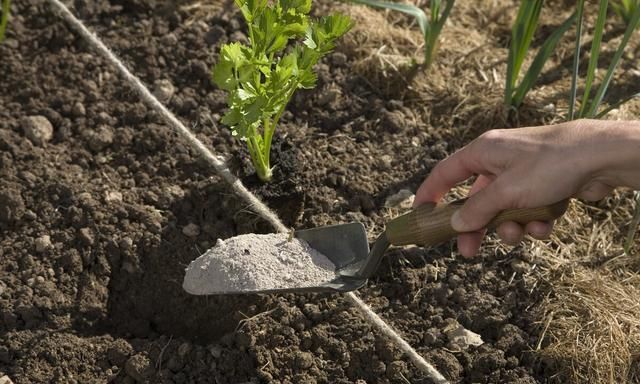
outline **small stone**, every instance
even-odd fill
[[[154,86],[153,93],[159,100],[164,103],[168,102],[175,93],[176,90],[173,84],[167,79],[159,79],[154,82]]]
[[[9,350],[6,346],[0,346],[0,362],[6,364],[10,363],[11,361],[11,354]]]
[[[379,157],[376,160],[377,167],[381,169],[382,170],[386,170],[390,168],[392,164],[393,159],[392,156],[388,155],[383,155]]]
[[[92,150],[96,152],[100,151],[104,149],[113,143],[114,136],[112,128],[106,125],[102,125],[95,130],[87,131],[86,137],[89,146]]]
[[[36,278],[36,282],[39,284],[43,283],[45,282],[45,278],[42,276],[37,276]]]
[[[154,374],[154,370],[148,357],[144,354],[136,354],[127,360],[125,366],[125,370],[126,374],[138,382],[145,382]]]
[[[124,237],[119,241],[118,246],[119,246],[121,250],[125,251],[129,250],[133,248],[133,240],[129,237]]]
[[[469,346],[478,346],[484,343],[480,335],[466,329],[462,325],[458,325],[458,326],[445,332],[449,341],[447,346],[450,350],[457,351],[465,350],[469,348]]]
[[[342,66],[346,64],[348,59],[346,55],[344,53],[340,52],[336,52],[331,55],[331,61],[334,66]]]
[[[395,194],[388,197],[385,202],[384,206],[388,208],[410,209],[415,199],[415,195],[409,190],[405,189],[402,189]]]
[[[407,367],[406,363],[404,361],[398,360],[399,361],[394,361],[387,365],[387,372],[386,370],[387,378],[391,379],[404,373],[406,373]]]
[[[176,356],[171,356],[168,361],[166,365],[166,366],[170,371],[174,372],[178,372],[183,369],[184,365],[184,363],[181,359]]]
[[[49,235],[43,235],[43,236],[36,238],[34,242],[35,244],[35,248],[36,252],[41,253],[48,249],[52,245],[51,240]]]
[[[189,224],[184,227],[183,226],[182,232],[185,236],[192,237],[197,237],[200,233],[200,227],[197,225],[193,223],[189,223]]]
[[[317,104],[321,106],[325,106],[333,102],[337,99],[340,94],[340,93],[339,89],[332,87],[331,87],[324,89],[321,93],[317,101]]]
[[[530,264],[522,260],[518,259],[514,259],[510,264],[511,264],[511,268],[516,272],[522,274],[524,274],[530,271]]]
[[[178,355],[182,358],[184,358],[190,353],[192,349],[192,345],[190,343],[186,342],[183,342],[178,348],[178,352],[177,350]]]
[[[3,375],[5,376],[0,377],[0,384],[13,384],[13,382],[7,375]]]
[[[25,212],[25,205],[19,190],[7,189],[4,190],[0,189],[0,224],[5,223],[10,223],[21,219]]]
[[[220,358],[222,354],[222,348],[218,345],[210,345],[208,349],[211,355],[216,359]]]
[[[206,33],[205,38],[205,40],[208,45],[212,45],[217,44],[219,40],[225,36],[226,32],[226,30],[222,27],[218,25],[215,25],[211,27],[211,29]]]
[[[37,145],[41,145],[51,140],[53,136],[53,127],[49,120],[45,116],[38,115],[32,116],[24,117],[21,122],[24,131],[27,138]]]
[[[81,102],[76,102],[73,107],[71,111],[72,115],[76,117],[81,117],[86,115],[86,110],[84,106]]]
[[[395,111],[390,111],[386,109],[382,109],[382,117],[381,121],[383,125],[389,132],[394,133],[398,133],[402,131],[406,125],[405,121],[405,117],[403,113],[399,110]]]
[[[35,284],[35,278],[32,277],[32,278],[27,279],[27,284],[29,287],[33,287]]]
[[[313,356],[311,353],[307,352],[297,352],[295,356],[295,366],[300,369],[308,369],[312,367],[313,363]]]
[[[168,33],[161,38],[161,43],[166,46],[172,46],[178,43],[178,39],[174,33]]]
[[[105,194],[105,201],[108,203],[118,202],[122,202],[123,198],[123,196],[121,192],[117,191],[107,191]]]
[[[436,328],[430,328],[425,332],[424,337],[424,341],[427,345],[431,345],[437,342],[441,334],[440,330]]]
[[[79,231],[79,235],[80,239],[85,245],[89,246],[93,245],[95,241],[95,237],[93,232],[90,228],[84,227],[86,228],[81,228]]]

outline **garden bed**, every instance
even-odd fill
[[[186,265],[220,239],[251,232],[265,233],[274,230],[247,207],[154,111],[146,107],[126,83],[42,1],[15,2],[6,42],[0,45],[0,284],[0,375],[7,374],[15,383],[60,382],[213,382],[352,383],[356,382],[431,383],[390,341],[384,339],[341,295],[304,295],[201,297],[187,295],[180,286]],[[387,198],[402,189],[415,190],[435,163],[482,131],[507,124],[499,115],[501,82],[491,70],[505,55],[512,3],[499,0],[499,8],[461,3],[444,35],[433,76],[399,87],[398,73],[370,75],[376,61],[361,52],[371,43],[361,25],[319,67],[319,88],[297,94],[284,115],[276,139],[274,182],[263,186],[238,154],[246,151],[219,121],[225,106],[225,94],[211,84],[209,70],[222,43],[244,39],[242,18],[230,1],[169,6],[163,2],[75,1],[72,9],[203,142],[219,154],[228,155],[232,170],[291,227],[303,228],[354,221],[364,222],[372,241],[388,220],[400,211],[384,207]],[[395,249],[359,295],[447,378],[454,382],[519,383],[545,382],[557,369],[532,355],[541,332],[535,308],[543,296],[531,271],[531,254],[521,248],[486,247],[481,258],[462,260],[448,244],[431,249]],[[539,90],[521,115],[521,125],[554,121],[558,115],[547,105],[564,84]],[[53,137],[43,145],[35,144],[22,132],[29,116],[43,116],[53,126]],[[480,335],[485,344],[456,351],[446,333],[458,324]],[[384,18],[384,14],[323,1],[316,7],[319,14],[335,6],[357,17]],[[395,49],[415,50],[410,40]]]

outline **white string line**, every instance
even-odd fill
[[[115,55],[95,34],[88,30],[82,22],[75,17],[65,5],[58,0],[48,0],[60,12],[64,20],[81,36],[88,42],[109,62],[114,65],[125,79],[132,83],[133,87],[145,102],[158,111],[171,127],[175,128],[214,168],[219,175],[244,199],[251,205],[251,209],[268,221],[280,232],[288,232],[289,230],[280,220],[276,214],[246,188],[239,179],[232,174],[225,162],[217,157],[185,126],[161,103],[157,100],[140,80],[129,71],[126,67]],[[406,353],[417,367],[426,374],[437,384],[449,383],[432,365],[427,362],[394,330],[387,324],[365,303],[351,291],[345,295],[355,306],[359,308],[366,318],[384,334],[397,343],[401,350]]]

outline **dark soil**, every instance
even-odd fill
[[[41,1],[14,2],[7,41],[0,45],[0,375],[8,374],[15,383],[70,382],[236,383],[245,382],[303,383],[430,383],[399,350],[368,324],[340,295],[192,297],[180,289],[185,265],[217,241],[241,233],[273,230],[242,203],[214,174],[113,71]],[[272,185],[260,185],[245,161],[230,160],[236,173],[290,225],[300,228],[354,221],[362,221],[374,237],[390,214],[383,207],[385,198],[403,188],[414,190],[434,164],[462,144],[461,134],[451,127],[435,128],[413,108],[420,100],[387,99],[363,77],[350,71],[350,55],[339,48],[319,66],[319,88],[298,93],[285,113],[274,152],[275,180]],[[375,277],[358,293],[451,381],[482,383],[534,383],[544,381],[527,351],[535,345],[537,332],[528,309],[536,298],[522,276],[528,265],[518,252],[466,261],[453,257],[448,245],[427,251],[414,248],[392,251]],[[223,10],[188,24],[190,13],[152,0],[79,2],[74,0],[75,10],[152,90],[160,80],[168,80],[176,90],[165,102],[199,137],[219,154],[247,153],[219,122],[226,96],[209,82],[209,70],[221,43],[245,39],[241,18],[230,0],[223,2]],[[450,349],[445,329],[457,323],[481,335],[486,344],[460,351]],[[38,145],[24,134],[26,116],[44,116],[53,126],[53,139]],[[433,121],[442,121],[456,106],[430,111]],[[182,232],[188,224],[198,225],[197,235]]]

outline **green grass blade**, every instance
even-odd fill
[[[512,106],[513,94],[514,90],[521,68],[534,35],[538,22],[543,0],[530,1],[526,0],[521,2],[516,19],[512,28],[512,34],[507,61],[507,70],[504,101],[506,106]]]
[[[424,59],[423,68],[427,68],[431,65],[440,32],[456,0],[447,0],[444,11],[440,12],[442,0],[431,0],[430,4],[431,10],[430,19],[424,11],[416,6],[410,4],[398,3],[376,0],[350,0],[351,2],[368,6],[398,11],[414,17],[417,21],[424,39]]]
[[[625,33],[621,42],[613,57],[604,79],[602,83],[599,87],[595,96],[589,107],[588,111],[584,117],[592,117],[596,115],[604,97],[613,77],[614,72],[618,65],[631,36],[640,23],[640,7],[637,7],[632,15],[631,19],[626,29]]]
[[[577,96],[577,82],[579,74],[580,55],[582,35],[582,30],[584,7],[585,0],[579,0],[577,4],[576,17],[576,42],[574,52],[573,69],[570,92],[570,97],[568,109],[568,120],[570,121],[574,120],[575,114],[575,104]]]
[[[426,14],[423,10],[411,4],[395,3],[383,1],[375,0],[349,0],[354,3],[385,9],[388,9],[398,11],[413,16],[417,21],[421,31],[424,36],[428,31],[429,22]]]
[[[604,30],[608,7],[608,0],[600,0],[600,4],[594,32],[594,36],[591,45],[590,55],[581,105],[578,114],[579,118],[584,117],[585,112],[589,103],[589,98],[593,82],[597,68],[598,60],[602,42],[602,38]]]
[[[562,36],[571,28],[576,18],[576,14],[574,13],[568,18],[549,36],[540,49],[528,69],[522,81],[516,88],[512,103],[513,107],[518,107],[523,101],[525,96],[535,83],[545,64],[555,49]]]
[[[3,0],[2,7],[2,14],[0,20],[0,44],[4,39],[7,26],[10,10],[10,0]]]
[[[611,5],[615,13],[627,24],[629,23],[636,8],[640,7],[640,0],[619,0],[617,1],[612,1]]]
[[[635,209],[633,217],[630,225],[625,243],[624,250],[627,255],[629,255],[632,249],[636,233],[640,224],[640,191],[635,191]]]
[[[429,68],[433,60],[436,49],[437,42],[442,29],[453,7],[455,0],[447,0],[445,7],[441,14],[437,14],[440,8],[440,2],[437,0],[437,4],[433,4],[435,7],[431,9],[432,14],[432,19],[436,22],[429,24],[429,31],[426,35],[425,58],[423,65],[425,68]],[[435,20],[433,15],[436,14]]]
[[[639,98],[640,96],[640,92],[635,94],[634,94],[627,97],[611,105],[602,111],[598,113],[595,117],[596,119],[600,119],[613,110],[620,107],[622,105],[631,100],[635,98]]]

